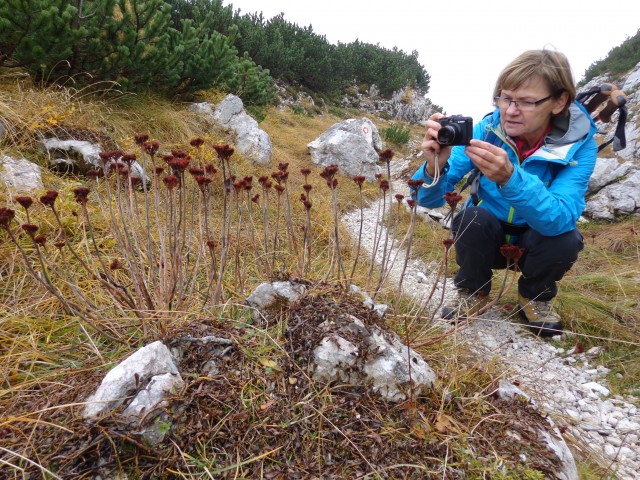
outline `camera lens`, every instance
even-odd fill
[[[454,145],[456,137],[458,131],[455,125],[445,125],[438,131],[437,138],[438,143],[445,145]]]

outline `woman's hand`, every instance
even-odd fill
[[[425,133],[423,141],[421,145],[426,161],[426,172],[433,178],[436,172],[436,154],[438,157],[438,167],[441,172],[448,160],[451,153],[451,146],[441,146],[437,141],[438,130],[442,127],[437,120],[446,117],[440,113],[435,113],[428,118],[425,127]]]
[[[500,185],[506,184],[514,171],[514,167],[509,160],[506,151],[501,148],[484,141],[472,139],[469,146],[466,147],[465,152],[476,166],[486,178]]]

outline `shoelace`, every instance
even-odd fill
[[[530,301],[531,307],[536,314],[541,318],[556,317],[556,315],[552,307],[551,302],[545,301]]]

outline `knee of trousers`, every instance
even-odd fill
[[[577,259],[579,252],[584,248],[583,237],[577,229],[560,235],[551,237],[544,236],[533,230],[530,230],[525,233],[520,243],[528,256],[543,257],[552,262],[567,262],[572,263]]]
[[[498,220],[493,213],[483,208],[477,207],[469,207],[464,209],[456,215],[453,221],[452,228],[457,240],[463,243],[476,242],[481,238],[500,238],[501,234],[501,226]]]

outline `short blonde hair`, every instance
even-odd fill
[[[519,88],[532,78],[536,77],[544,81],[548,86],[553,97],[558,99],[563,92],[568,92],[568,99],[565,109],[562,113],[566,111],[576,98],[576,90],[569,62],[566,56],[560,52],[545,49],[525,51],[506,66],[499,75],[494,88],[493,97],[499,96],[503,89],[513,90]]]

